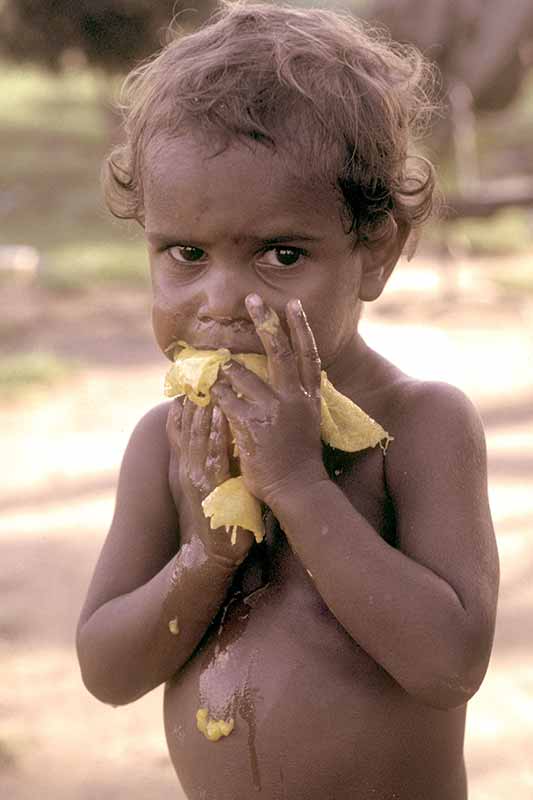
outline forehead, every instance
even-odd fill
[[[328,227],[341,225],[341,203],[335,187],[311,174],[299,175],[293,158],[256,143],[249,145],[237,142],[222,150],[207,145],[190,137],[153,139],[146,148],[143,160],[143,172],[145,219],[147,229],[166,224],[171,225],[179,221],[197,225],[209,220],[210,226],[234,224],[235,229],[293,224],[300,228],[304,225]]]

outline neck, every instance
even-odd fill
[[[367,383],[371,350],[367,346],[356,329],[348,340],[342,343],[338,350],[334,353],[321,365],[327,372],[328,378],[339,392],[348,393],[342,390],[362,388]]]

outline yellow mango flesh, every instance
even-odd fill
[[[321,437],[324,442],[337,449],[349,452],[356,452],[376,445],[384,440],[388,442],[392,437],[375,421],[347,397],[336,390],[327,377],[326,372],[322,370],[321,377]]]
[[[199,406],[206,406],[211,401],[210,388],[216,380],[220,366],[232,359],[241,363],[268,383],[268,364],[266,356],[258,354],[232,354],[228,349],[210,350],[198,350],[178,341],[174,355],[174,363],[166,375],[164,393],[169,397],[185,395]],[[347,397],[336,390],[328,379],[326,372],[321,372],[321,439],[334,448],[350,452],[356,452],[381,443],[386,447],[393,438],[375,421]],[[264,529],[259,501],[247,490],[241,477],[229,479],[217,487],[205,499],[202,504],[205,515],[210,518],[211,528],[225,527],[232,530],[232,542],[235,541],[237,526],[253,532],[257,542],[264,538]]]
[[[223,348],[216,350],[197,350],[180,341],[176,346],[174,363],[167,373],[165,379],[164,394],[169,397],[186,395],[190,400],[201,406],[207,406],[211,400],[210,389],[217,378],[219,368],[231,359],[238,361],[260,377],[264,381],[268,382],[268,370],[266,357],[259,354],[233,354],[228,350]]]
[[[221,527],[232,528],[233,534],[232,543],[236,534],[237,527],[241,527],[252,532],[257,542],[261,542],[264,537],[264,529],[260,505],[256,498],[247,490],[242,477],[238,476],[227,480],[214,489],[202,502],[202,506],[205,516],[210,518],[210,524],[213,529]]]
[[[229,721],[221,720],[214,720],[209,718],[208,709],[204,708],[199,708],[196,714],[197,728],[202,733],[211,741],[217,741],[223,736],[228,736],[234,728],[234,721],[231,717]]]

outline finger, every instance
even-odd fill
[[[290,333],[292,346],[296,356],[299,369],[301,384],[310,397],[320,397],[321,375],[321,361],[313,334],[302,306],[300,300],[291,300],[287,305],[287,317]]]
[[[223,412],[230,424],[238,425],[240,421],[246,418],[249,407],[249,402],[241,398],[238,398],[235,392],[230,385],[223,380],[218,379],[211,388],[211,392],[212,396]]]
[[[243,397],[249,401],[264,402],[270,402],[274,396],[271,388],[253,372],[240,363],[232,360],[222,366],[223,378],[228,381],[238,397]]]
[[[189,456],[189,462],[190,476],[194,484],[199,488],[203,486],[205,482],[205,468],[210,430],[211,418],[211,412],[212,410],[210,406],[197,406],[194,411],[194,415],[192,421],[190,431]]]
[[[230,477],[229,450],[230,437],[229,426],[225,417],[221,410],[218,406],[214,406],[212,411],[211,424],[207,450],[206,467],[206,472],[213,482],[214,487]]]
[[[181,448],[182,454],[185,458],[187,463],[189,462],[190,450],[190,435],[192,422],[196,406],[192,401],[187,398],[184,401],[181,419]]]
[[[176,398],[171,403],[169,407],[167,419],[166,430],[169,443],[172,450],[181,449],[181,429],[182,407],[182,398]]]
[[[288,338],[281,326],[279,318],[275,311],[264,304],[260,296],[256,294],[251,294],[246,297],[245,301],[246,307],[255,326],[258,335],[265,350],[268,360],[269,377],[273,388],[277,390],[286,389],[296,389],[300,386],[296,360]]]

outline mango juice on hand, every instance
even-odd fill
[[[209,350],[199,350],[188,345],[184,342],[178,342],[172,348],[174,361],[165,378],[164,392],[167,397],[185,396],[201,406],[211,403],[210,390],[217,378],[219,368],[234,358],[268,383],[267,358],[259,354],[231,354],[227,349]],[[348,398],[336,391],[328,379],[326,373],[322,371],[321,382],[321,436],[326,443],[339,449],[354,452],[383,443],[385,448],[393,438],[377,423]],[[211,518],[211,528],[225,527],[230,531],[234,543],[238,527],[251,531],[259,543],[263,540],[264,534],[260,503],[248,492],[241,478],[237,477],[228,480],[216,488],[202,503],[205,514]],[[271,323],[269,330],[276,330]]]

